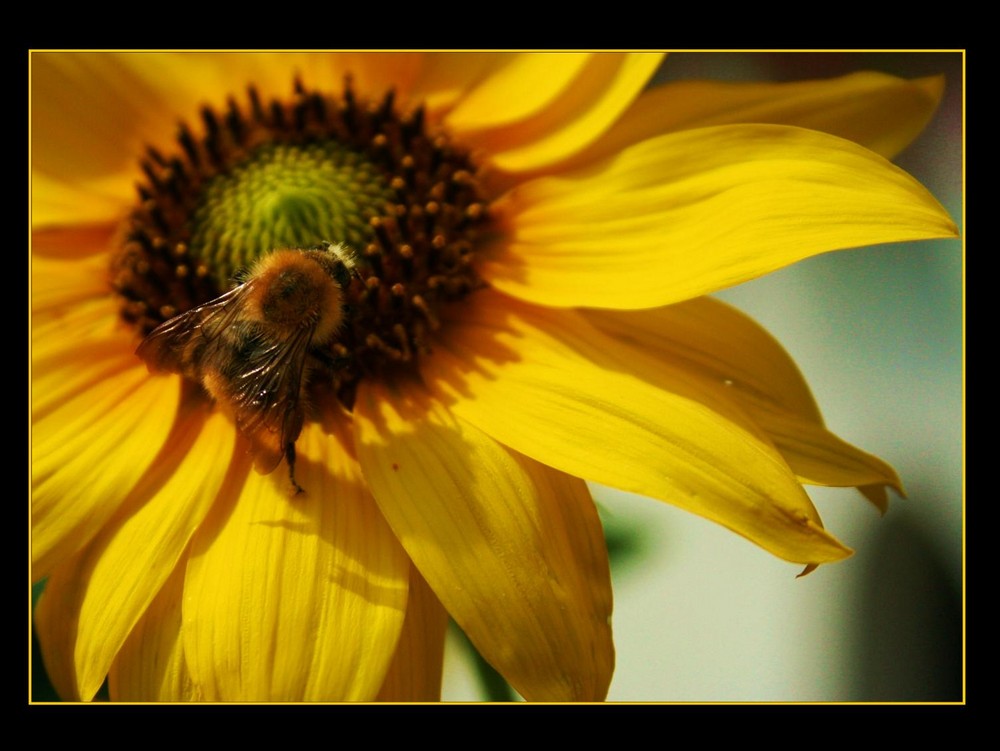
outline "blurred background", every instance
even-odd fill
[[[828,528],[856,552],[853,557],[796,580],[800,567],[780,561],[723,528],[659,502],[595,486],[612,550],[617,666],[609,701],[959,701],[963,700],[963,438],[963,248],[958,240],[863,248],[818,257],[717,295],[754,317],[785,345],[809,382],[831,430],[892,464],[901,476],[909,498],[894,497],[884,519],[856,490],[809,488]],[[669,57],[655,82],[692,78],[787,81],[837,76],[860,70],[876,70],[908,78],[945,74],[946,90],[942,106],[921,137],[894,161],[928,187],[963,228],[963,54],[953,53],[675,53]],[[501,698],[502,688],[489,689],[457,630],[449,635],[444,694],[446,700]]]

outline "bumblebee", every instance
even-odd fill
[[[333,341],[344,320],[344,291],[356,270],[354,255],[342,245],[327,244],[321,249],[280,249],[258,260],[240,285],[213,300],[174,317],[154,329],[141,343],[135,353],[146,362],[150,372],[173,372],[202,385],[208,394],[233,416],[238,429],[249,440],[256,470],[263,475],[272,472],[285,457],[295,493],[303,492],[294,477],[296,441],[304,425],[305,391],[312,365],[310,350]]]

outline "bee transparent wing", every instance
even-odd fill
[[[217,339],[220,333],[238,318],[244,297],[248,290],[246,284],[232,290],[211,301],[170,319],[153,330],[138,346],[136,353],[147,365],[151,372],[175,372],[197,380],[199,367],[209,348]]]
[[[301,399],[305,362],[314,329],[307,326],[298,330],[293,336],[251,348],[243,371],[232,381],[233,391],[229,396],[239,430],[251,441],[255,467],[259,473],[267,474],[279,464],[289,445],[295,441],[302,429],[304,418],[304,406]]]

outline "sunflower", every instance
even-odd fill
[[[940,78],[906,81],[875,73],[784,85],[673,84],[642,91],[662,60],[660,54],[309,53],[32,53],[32,579],[47,581],[35,613],[45,663],[62,698],[91,700],[106,677],[114,700],[432,700],[439,697],[445,624],[451,616],[488,661],[528,700],[602,700],[612,677],[611,588],[602,528],[585,480],[664,500],[722,524],[780,558],[812,568],[850,554],[823,526],[802,485],[856,486],[882,510],[899,480],[889,465],[831,435],[795,364],[773,339],[749,318],[705,295],[821,252],[869,244],[956,236],[955,224],[922,185],[886,161],[921,131],[941,95]],[[223,400],[211,400],[199,378],[150,373],[134,350],[158,325],[220,297],[259,257],[326,242],[344,243],[357,257],[350,279],[342,279],[344,321],[329,344],[310,349],[303,426],[292,434],[294,476],[252,469],[259,452]]]

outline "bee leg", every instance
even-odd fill
[[[334,371],[340,371],[349,360],[348,357],[339,356],[325,349],[317,348],[311,351],[312,356],[323,365]]]
[[[296,457],[295,446],[294,442],[287,442],[285,450],[285,456],[289,470],[289,477],[292,485],[295,490],[294,495],[298,495],[304,492],[304,489],[299,485],[295,479],[294,472]]]

